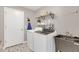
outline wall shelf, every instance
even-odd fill
[[[53,20],[54,18],[54,13],[51,13],[41,16],[35,18],[40,19],[46,20],[45,19],[45,17],[50,16]]]

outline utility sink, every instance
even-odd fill
[[[56,31],[53,29],[44,29],[41,31],[36,31],[34,32],[38,33],[46,35],[54,32]]]
[[[79,40],[74,40],[74,42],[79,43]]]
[[[57,35],[56,37],[68,39],[69,39],[73,38],[71,36],[61,35]]]
[[[52,31],[36,31],[34,32],[46,35],[54,32]]]
[[[55,37],[62,38],[64,39],[62,40],[67,40],[75,42],[75,43],[79,43],[79,37],[74,37],[63,35],[58,35]]]

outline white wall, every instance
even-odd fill
[[[76,7],[70,6],[64,6],[66,7],[62,6],[63,7],[58,6],[54,7],[56,6],[47,6],[49,7],[44,7],[39,10],[37,10],[36,14],[39,14],[39,11],[44,10],[46,10],[54,13],[55,15],[55,22],[54,20],[56,31],[60,34],[66,34],[64,33],[68,32],[74,36],[79,36],[79,11],[79,7],[74,6]],[[77,9],[78,11],[76,11]],[[78,12],[78,13],[77,14],[77,12]]]
[[[4,34],[4,26],[3,28],[4,24],[3,26],[4,23],[4,19],[3,21],[4,17],[3,14],[4,16],[3,12],[4,14],[3,7],[0,7],[0,42],[1,40],[0,45],[0,49],[3,45],[1,44],[3,44]]]

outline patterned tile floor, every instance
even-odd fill
[[[0,50],[0,52],[33,52],[28,48],[26,43],[21,43],[23,44],[20,44],[13,46],[7,48],[3,50]]]

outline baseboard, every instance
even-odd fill
[[[27,43],[27,41],[22,42],[25,43]]]
[[[3,46],[2,50],[3,49],[9,48],[7,46]],[[23,42],[17,44],[26,43],[27,43],[27,41],[23,41]],[[18,45],[16,44],[12,46]],[[10,45],[9,47],[11,47]]]

